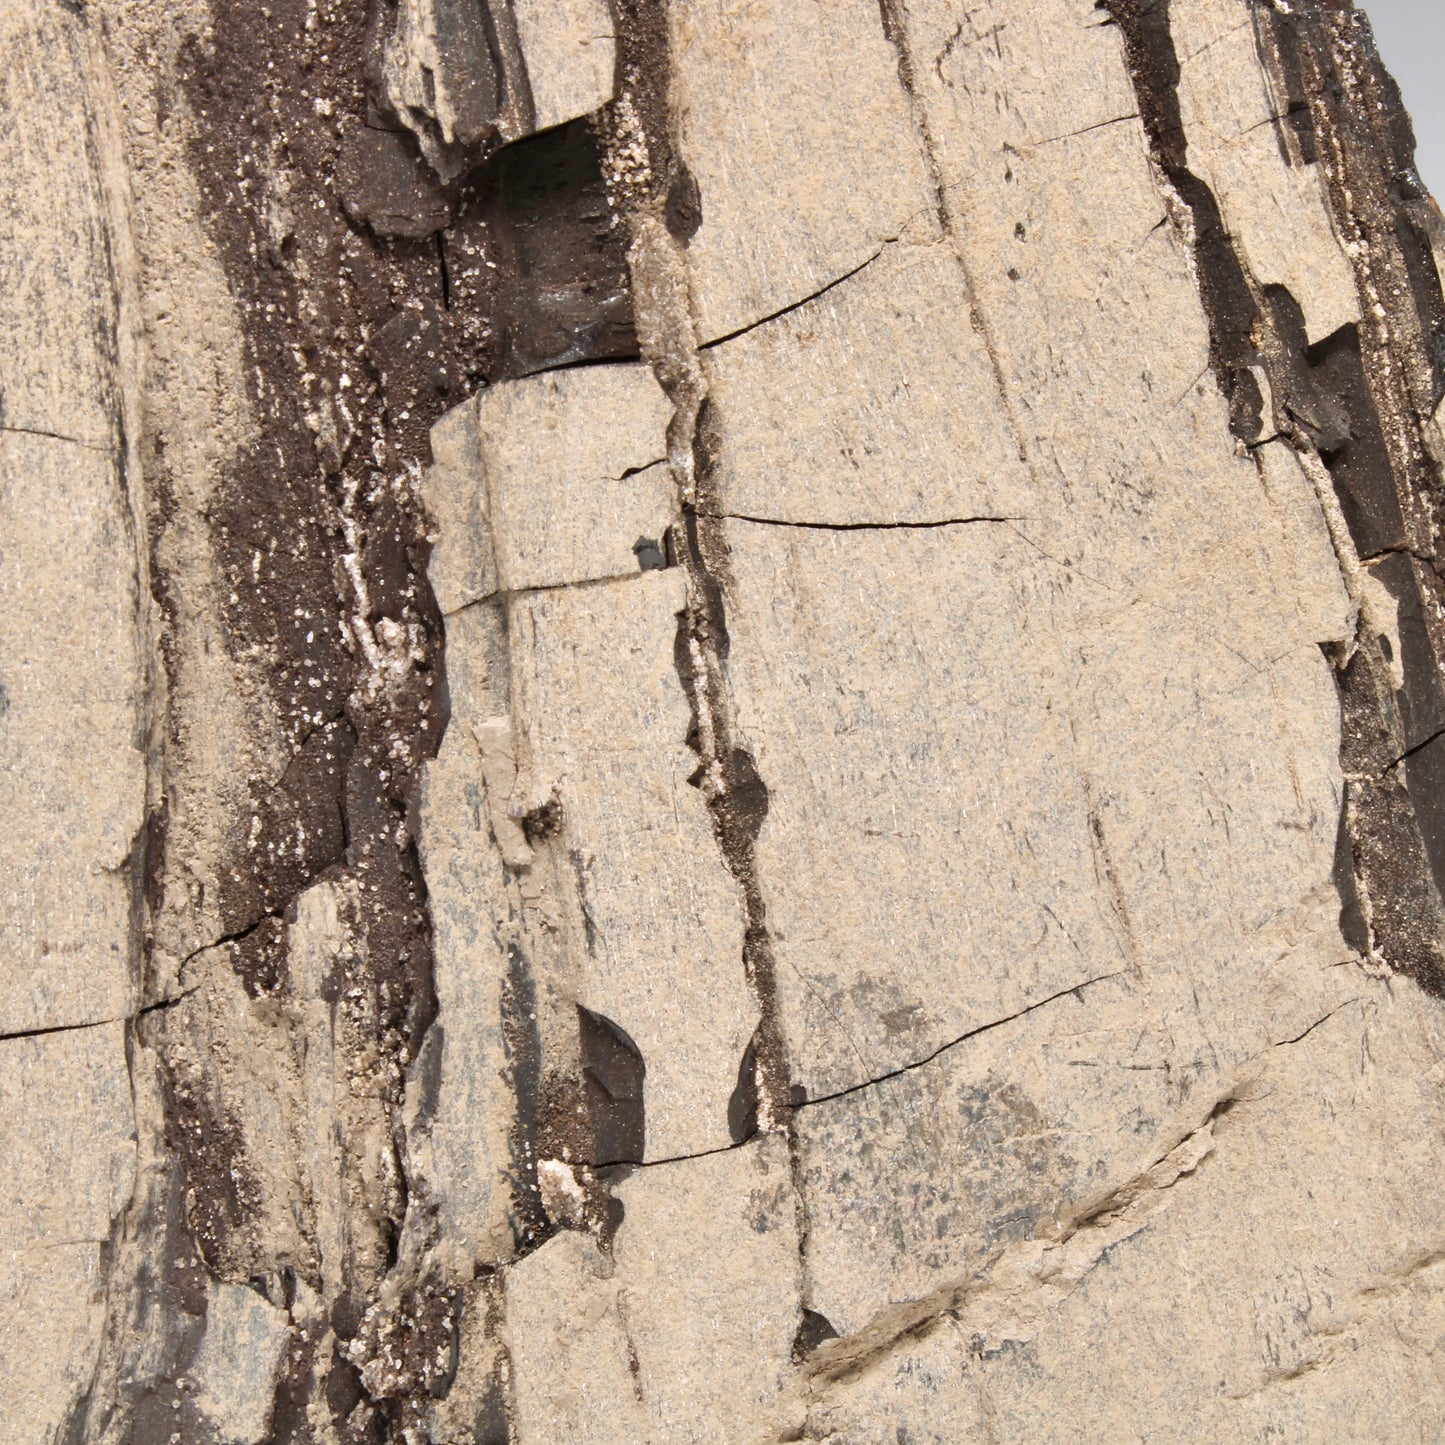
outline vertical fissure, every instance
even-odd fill
[[[1032,468],[1024,431],[1004,376],[1003,367],[977,298],[978,290],[968,263],[963,235],[949,200],[949,190],[940,165],[925,106],[918,95],[913,58],[907,39],[907,27],[900,0],[878,0],[883,34],[896,53],[899,81],[908,99],[911,116],[925,165],[939,227],[952,244],[953,253],[962,274],[968,303],[970,325],[983,344],[993,376],[995,391],[1008,423],[1019,460]]]
[[[1226,227],[1217,199],[1208,185],[1189,169],[1186,138],[1178,98],[1180,67],[1171,32],[1169,0],[1098,0],[1098,5],[1119,28],[1151,154],[1170,189],[1186,211],[1201,300],[1208,322],[1210,366],[1229,405],[1231,430],[1241,441],[1254,442],[1261,436],[1264,398],[1252,369],[1263,362],[1255,339],[1261,316],[1250,280]]]
[[[661,0],[614,0],[619,45],[617,98],[600,119],[610,202],[630,233],[629,261],[639,347],[674,408],[667,435],[667,458],[679,501],[681,523],[666,540],[668,554],[686,573],[686,604],[679,616],[673,659],[693,717],[688,742],[699,762],[689,780],[705,798],[720,853],[740,892],[745,917],[741,966],[760,1018],[742,1059],[726,1115],[730,1136],[737,1146],[761,1134],[781,1134],[786,1137],[803,1282],[800,1309],[807,1304],[806,1247],[808,1224],[788,1055],[778,1010],[775,952],[757,862],[756,844],[770,805],[767,786],[737,728],[729,671],[728,593],[731,583],[726,525],[715,496],[716,420],[707,400],[708,386],[692,311],[684,256],[708,203],[675,147],[670,91],[671,68],[666,13]]]

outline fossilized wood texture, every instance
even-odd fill
[[[4,790],[0,1133],[4,1148],[0,1440],[63,1445],[476,1445],[641,1442],[1435,1439],[1445,1415],[1445,1228],[1433,1203],[1445,1160],[1445,641],[1442,222],[1413,172],[1408,119],[1346,0],[389,0],[266,7],[190,0],[0,1],[0,785]]]

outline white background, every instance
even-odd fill
[[[1399,85],[1407,108],[1412,116],[1417,139],[1417,164],[1425,183],[1437,200],[1445,204],[1445,0],[1356,0],[1370,18],[1384,63]]]

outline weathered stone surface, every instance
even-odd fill
[[[192,1372],[197,1405],[225,1445],[258,1445],[270,1433],[272,1422],[274,1385],[291,1333],[286,1312],[274,1307],[259,1292],[244,1285],[222,1285],[213,1287],[207,1305],[207,1325],[204,1340]]]
[[[611,13],[603,0],[401,0],[389,12],[390,30],[379,38],[372,66],[379,76],[381,97],[402,125],[414,133],[424,155],[441,180],[451,182],[500,145],[594,112],[612,98],[616,55]],[[445,209],[421,236],[440,230],[448,218]]]
[[[497,591],[496,565],[488,516],[488,502],[476,405],[466,403],[451,410],[431,431],[433,463],[424,476],[422,495],[434,528],[428,572],[439,608],[446,616]]]
[[[1154,1183],[1155,1204],[1141,1219],[1137,1204],[1084,1225],[1062,1245],[1011,1249],[967,1287],[921,1345],[904,1344],[849,1383],[820,1391],[806,1437],[834,1442],[874,1440],[897,1428],[918,1442],[954,1441],[976,1427],[1004,1439],[1044,1439],[1060,1419],[1078,1420],[1089,1439],[1143,1438],[1186,1431],[1223,1439],[1404,1440],[1442,1409],[1440,1379],[1431,1361],[1441,1324],[1438,1221],[1405,1181],[1427,1177],[1438,1165],[1429,1122],[1437,1116],[1438,1008],[1409,985],[1387,987],[1351,968],[1341,1002],[1302,1038],[1279,1041],[1211,1130],[1211,1149],[1191,1173]]]
[[[521,591],[626,576],[639,571],[638,539],[647,538],[658,547],[676,511],[674,488],[661,460],[670,407],[647,366],[626,363],[562,370],[501,384],[448,414],[433,434],[434,463],[425,482],[425,500],[438,529],[433,566],[439,604],[446,613],[498,591]]]
[[[997,583],[967,551],[941,591],[900,599],[855,562],[825,568],[859,599],[843,616],[858,635],[830,648],[822,618],[810,616],[801,645],[748,627],[759,611],[778,629],[778,598],[809,577],[806,541],[768,542],[784,562],[754,580],[748,544],[729,529],[738,599],[734,659],[740,729],[756,729],[760,771],[773,782],[774,805],[759,844],[760,874],[776,928],[782,1017],[805,1082],[819,1047],[858,1059],[828,1092],[925,1060],[943,1043],[1094,978],[1115,980],[1050,1006],[1010,1023],[1008,1043],[966,1041],[928,1067],[950,1077],[946,1090],[917,1096],[923,1077],[902,1080],[839,1102],[850,1122],[828,1128],[832,1104],[801,1124],[810,1165],[810,1274],[822,1311],[844,1332],[860,1330],[875,1311],[924,1296],[1016,1229],[1038,1226],[1032,1178],[1067,1212],[1116,1187],[1189,1129],[1263,1047],[1269,988],[1268,966],[1282,954],[1307,971],[1330,960],[1328,896],[1340,799],[1334,698],[1315,643],[1341,636],[1346,621],[1332,555],[1315,545],[1303,589],[1278,589],[1251,533],[1263,500],[1252,464],[1234,456],[1215,389],[1185,369],[1204,360],[1205,334],[1185,260],[1161,219],[1140,134],[1127,117],[1060,139],[1046,128],[1064,105],[1042,47],[1073,23],[1096,68],[1128,85],[1114,37],[1087,29],[1083,6],[1059,5],[1052,33],[1034,6],[988,44],[953,49],[954,83],[925,93],[946,175],[958,175],[959,236],[1011,409],[1021,418],[1027,455],[1058,491],[1036,491],[1036,515],[1012,528]],[[1033,976],[1023,936],[975,939],[933,996],[947,924],[919,955],[917,983],[899,993],[899,929],[857,928],[820,881],[800,933],[826,964],[792,965],[794,916],[814,849],[789,836],[788,781],[796,775],[836,825],[867,786],[811,767],[825,733],[886,737],[890,758],[918,759],[941,734],[936,718],[993,715],[962,696],[951,711],[940,702],[965,659],[991,681],[1019,680],[999,711],[996,743],[964,735],[951,749],[954,789],[976,776],[998,790],[959,810],[955,842],[918,847],[919,858],[947,858],[945,875],[919,878],[931,907],[958,887],[952,930],[975,928],[981,912],[1023,929],[1022,899],[1054,916],[1029,934],[1055,942],[1057,963]],[[771,691],[790,702],[859,698],[859,711],[769,767],[770,742],[793,731],[768,715]],[[967,957],[1011,959],[1004,978],[1021,993],[927,1029],[936,995],[958,1006]],[[1047,1042],[1059,1014],[1069,1037],[1096,1032],[1113,1058],[1130,1038],[1123,1083],[1092,1088],[1077,1059],[1052,1061]],[[916,796],[886,783],[858,833],[913,832],[917,815],[939,819],[940,783],[919,781]],[[861,672],[900,700],[874,714],[865,691],[823,671],[779,677],[776,660],[795,652],[865,659]],[[953,1174],[936,1207],[919,1207],[939,1156],[963,1160],[977,1134],[993,1141],[976,1186]],[[919,558],[922,576],[950,575],[909,532],[859,535],[855,554]],[[892,879],[847,888],[846,898],[899,904],[911,939],[927,938],[925,909]],[[1034,81],[1025,103],[996,104],[990,88],[1000,52]],[[1150,349],[1183,363],[1172,377],[1131,364],[1142,327],[1170,328]],[[887,639],[889,625],[932,644],[869,660],[861,638]],[[971,856],[1004,890],[997,905],[960,864]],[[901,846],[892,873],[908,887],[925,867]],[[1058,823],[1070,773],[1077,778],[1071,837]],[[908,702],[908,674],[939,689],[940,701]],[[1158,1020],[1166,1028],[1143,1067],[1133,1054]],[[1275,520],[1283,530],[1303,494],[1299,476]],[[840,1201],[892,1197],[877,1219]],[[880,1058],[878,1038],[890,1025],[909,1042]],[[852,939],[878,972],[847,972]],[[749,675],[749,657],[769,659],[763,682]],[[1141,238],[1124,272],[1125,233]],[[1030,825],[1035,798],[1052,812]],[[1308,904],[1308,922],[1280,925]]]
[[[428,765],[421,808],[420,845],[428,883],[434,932],[438,1022],[414,1083],[418,1116],[408,1130],[409,1148],[436,1208],[441,1237],[438,1248],[450,1269],[469,1270],[473,1261],[506,1258],[514,1244],[506,1177],[513,1165],[511,1133],[515,1123],[503,1021],[503,993],[509,970],[504,860],[492,836],[510,822],[521,854],[505,861],[531,860],[521,825],[506,817],[505,798],[494,813],[487,806],[502,779],[487,770],[476,733],[495,708],[498,686],[492,670],[501,664],[501,697],[505,699],[505,651],[497,645],[495,617],[483,606],[462,611],[448,621],[449,672],[453,691],[452,724],[436,759]]]
[[[15,0],[2,15],[20,70],[5,98],[0,347],[0,743],[15,819],[0,850],[14,937],[0,1057],[5,1183],[0,1433],[26,1441],[233,1440],[254,1445],[699,1440],[1408,1439],[1439,1414],[1439,1039],[1445,972],[1445,586],[1438,575],[1439,226],[1410,169],[1407,129],[1349,6],[1208,0],[672,1],[407,0],[375,11],[95,0],[86,14]]]
[[[108,254],[106,204],[94,149],[97,122],[90,88],[88,36],[67,12],[10,0],[0,11],[0,30],[9,62],[0,135],[0,174],[4,175],[3,248],[0,252],[0,292],[3,296],[4,347],[0,349],[0,422],[6,429],[65,438],[104,451],[114,443],[116,281]]]
[[[76,1244],[62,1243],[33,1249],[7,1250],[0,1258],[0,1285],[5,1303],[0,1328],[0,1366],[5,1372],[5,1385],[0,1397],[0,1430],[18,1445],[51,1441],[67,1420],[91,1383],[105,1323],[105,1270],[99,1240]]]
[[[138,739],[140,695],[134,559],[116,459],[111,450],[12,431],[0,434],[0,527],[7,537],[0,566],[0,807],[11,821],[0,841],[0,872],[5,884],[4,993],[0,1024],[4,1031],[121,1019],[131,1006],[136,988],[130,952],[132,894],[126,866],[143,818],[146,779]]]
[[[577,1002],[607,1017],[632,1036],[646,1065],[646,1155],[662,1159],[729,1144],[728,1105],[758,1015],[741,970],[744,923],[741,901],[716,846],[701,793],[689,781],[698,761],[687,745],[691,717],[673,655],[684,594],[680,571],[669,569],[602,586],[522,594],[509,611],[514,717],[525,748],[511,807],[524,813],[557,802],[577,901],[585,916],[582,936],[571,945]]]
[[[144,540],[135,534],[143,509],[128,428],[134,425],[134,303],[120,162],[103,59],[85,24],[59,7],[0,4],[0,44],[8,59],[0,100],[0,806],[5,822],[0,848],[0,1156],[5,1162],[0,1211],[0,1435],[19,1444],[59,1439],[91,1388],[105,1335],[112,1245],[136,1176],[136,1133],[124,1022],[138,1002],[135,848],[145,823],[146,664],[141,635]]]
[[[1087,982],[1129,968],[1127,939],[1099,883],[1089,783],[1079,767],[1048,563],[1004,524],[845,532],[733,522],[728,529],[735,602],[729,613],[738,728],[770,790],[769,811],[758,841],[757,866],[777,956],[779,1003],[796,1079],[812,1098],[837,1093],[919,1061],[966,1033]]]

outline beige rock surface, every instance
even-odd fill
[[[1208,183],[1257,283],[1286,286],[1303,308],[1311,341],[1319,341],[1360,316],[1351,267],[1331,227],[1319,161],[1287,156],[1287,128],[1276,119],[1289,111],[1291,96],[1271,83],[1273,78],[1259,62],[1253,11],[1238,0],[1187,0],[1171,7],[1171,23],[1181,64],[1179,100],[1192,168]]]
[[[527,70],[537,127],[540,131],[596,110],[612,98],[616,52],[612,14],[602,0],[514,0],[513,11]]]
[[[948,245],[888,243],[864,266],[805,304],[703,353],[716,450],[710,479],[717,509],[749,517],[814,524],[933,523],[979,516],[1025,516],[1034,511],[1032,481],[1018,454],[1007,410],[997,392],[985,337],[970,322],[970,297],[959,258]]]
[[[449,619],[450,673],[454,690],[453,725],[427,772],[421,812],[420,846],[431,898],[440,1029],[426,1120],[412,1131],[411,1149],[437,1201],[442,1251],[456,1268],[469,1267],[473,1260],[504,1259],[513,1247],[506,1176],[512,1165],[510,1134],[515,1116],[507,1095],[507,1047],[503,1029],[503,993],[507,976],[508,900],[492,829],[508,821],[504,806],[494,815],[487,810],[493,785],[485,773],[475,730],[489,714],[491,620],[483,606],[464,610]],[[520,826],[513,823],[520,846],[531,859]]]
[[[1375,990],[1339,936],[1333,874],[1341,792],[1338,707],[1320,646],[1348,640],[1357,615],[1314,484],[1284,442],[1238,448],[1208,366],[1211,343],[1187,246],[1156,179],[1119,37],[1086,5],[994,6],[991,26],[944,5],[908,7],[902,21],[921,123],[943,182],[943,237],[883,246],[816,296],[793,279],[794,309],[703,350],[705,471],[699,479],[727,614],[725,721],[769,788],[767,816],[748,855],[767,920],[776,1016],[792,1082],[796,1188],[805,1217],[802,1299],[836,1333],[809,1374],[810,1438],[1044,1438],[1050,1394],[1029,1417],[1023,1375],[973,1387],[965,1361],[1026,1346],[1134,1241],[1156,1237],[1213,1166],[1217,1128],[1290,1066],[1291,1050]],[[630,1402],[617,1364],[624,1325],[591,1331],[528,1384],[526,1360],[562,1308],[532,1271],[565,1252],[569,1280],[607,1274],[602,1255],[564,1235],[508,1276],[522,1420],[580,1438],[648,1438],[642,1396]],[[1294,289],[1319,335],[1354,315],[1346,261],[1331,240],[1317,172],[1291,173],[1239,223],[1254,278]],[[1272,171],[1231,144],[1207,85],[1267,96],[1267,77],[1220,41],[1217,75],[1188,55],[1183,99],[1220,198]],[[792,278],[809,250],[807,225],[779,224],[732,259],[735,277]],[[715,336],[714,295],[703,226],[686,250],[699,336]],[[1077,1404],[1085,1439],[1135,1428],[1127,1411]],[[512,695],[530,720],[567,714],[528,674]],[[596,628],[591,607],[552,624],[579,649]],[[613,1319],[609,1287],[591,1284],[586,1318]],[[684,39],[679,111],[693,122]],[[534,619],[511,639],[542,650]],[[988,1323],[986,1346],[962,1331],[972,1317]],[[525,800],[544,796],[524,764]],[[1240,1281],[1270,1268],[1238,1263]]]
[[[699,336],[704,343],[739,330],[800,301],[868,261],[886,241],[929,229],[932,205],[928,182],[896,61],[870,0],[845,0],[823,7],[806,0],[686,0],[668,9],[673,101],[680,156],[704,198],[702,223],[688,245],[688,265]]]
[[[683,1441],[1430,1440],[1443,1417],[1440,1178],[1445,824],[1432,769],[1445,713],[1445,592],[1434,562],[1431,336],[1445,307],[1392,101],[1359,24],[1336,6],[1140,0],[675,0],[663,7],[407,0],[370,26],[161,0],[100,0],[95,13],[0,0],[11,79],[0,105],[0,874],[6,886],[0,1050],[0,1436],[22,1442],[328,1445]],[[383,209],[417,231],[381,236],[343,191],[355,137],[403,157]],[[528,309],[567,327],[584,364],[523,376]],[[429,338],[424,359],[386,350],[409,325]]]
[[[387,29],[372,60],[388,107],[414,135],[442,178],[451,180],[499,145],[586,115],[612,99],[616,54],[611,14],[602,0],[485,0],[472,6],[453,0],[403,0],[386,15]]]
[[[118,1022],[0,1041],[0,1156],[7,1162],[0,1194],[5,1224],[0,1239],[5,1306],[0,1322],[0,1434],[16,1443],[49,1441],[90,1385],[105,1326],[106,1265],[115,1222],[130,1197],[136,1167],[135,1130],[122,1024]]]
[[[449,413],[433,432],[434,459],[423,492],[437,532],[432,567],[439,603],[446,614],[500,591],[514,592],[633,575],[640,566],[633,546],[644,537],[659,545],[676,512],[673,486],[661,462],[669,407],[649,369],[638,363],[565,370],[504,382]]]
[[[0,590],[0,881],[4,920],[0,933],[0,1157],[4,1160],[0,1335],[0,1436],[18,1442],[54,1440],[89,1389],[104,1338],[111,1243],[136,1175],[136,1136],[123,1021],[139,1001],[133,857],[146,817],[147,660],[142,642],[145,543],[135,530],[143,511],[131,447],[134,297],[112,105],[103,61],[87,29],[63,9],[0,5],[0,44],[8,58],[0,105]]]
[[[925,529],[837,531],[734,523],[727,528],[736,601],[729,614],[738,729],[770,787],[770,810],[757,844],[757,866],[777,955],[779,1007],[796,1080],[814,1097],[835,1094],[917,1062],[974,1029],[1132,965],[1119,922],[1098,883],[1088,784],[1076,753],[1047,563],[1007,524],[983,523]],[[990,965],[1001,956],[1012,960],[1006,973]]]
[[[4,987],[0,1032],[120,1019],[131,1005],[135,987],[130,949],[131,893],[125,865],[145,815],[145,764],[141,753],[144,664],[139,633],[138,557],[120,412],[121,279],[114,269],[106,175],[97,151],[108,143],[89,37],[64,14],[38,16],[25,4],[0,8],[0,34],[12,77],[0,102],[0,504],[0,559],[0,810],[9,821],[0,848],[6,917],[0,937]]]
[[[679,571],[670,569],[603,586],[524,594],[510,611],[514,675],[513,712],[527,741],[530,763],[513,796],[527,808],[557,799],[585,928],[573,947],[578,1002],[614,1021],[636,1042],[646,1066],[646,1158],[663,1159],[728,1145],[728,1104],[758,1013],[741,971],[744,923],[738,891],[715,846],[701,794],[688,781],[697,763],[686,742],[691,716],[674,660],[678,614],[685,604]]]
[[[244,1285],[220,1285],[215,1287],[208,1302],[208,1328],[192,1373],[199,1406],[225,1445],[257,1445],[270,1433],[273,1420],[272,1402],[256,1389],[257,1378],[275,1377],[291,1334],[286,1313],[273,1307],[262,1295]]]
[[[476,405],[466,403],[449,411],[431,432],[433,462],[425,477],[422,494],[434,528],[434,541],[428,569],[439,607],[446,616],[471,603],[492,595],[497,590],[496,565],[488,519],[488,498],[482,465],[481,444]]]
[[[481,460],[500,589],[514,592],[632,575],[640,565],[632,549],[640,535],[659,541],[675,510],[670,481],[661,467],[663,434],[669,412],[667,400],[647,367],[636,364],[597,366],[544,374],[487,390],[478,401]]]

